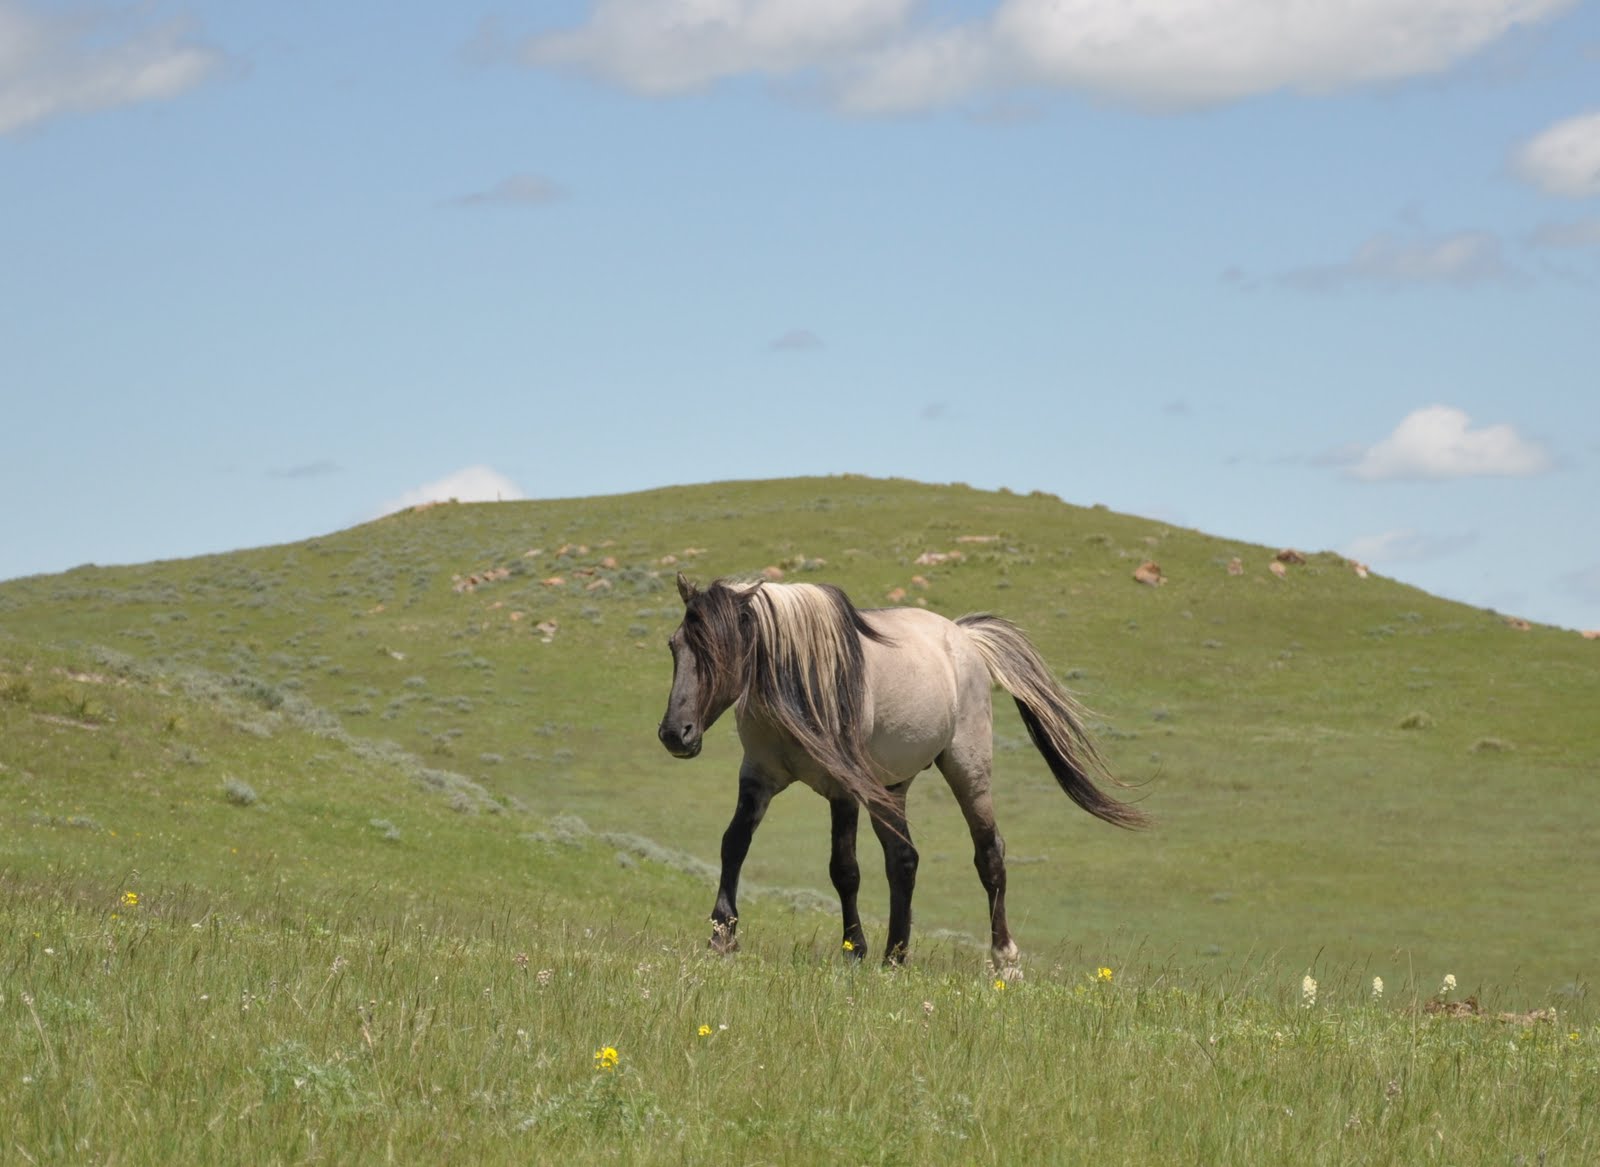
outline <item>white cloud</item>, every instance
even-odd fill
[[[1445,284],[1464,286],[1508,280],[1516,273],[1503,257],[1500,241],[1495,235],[1481,231],[1461,231],[1438,237],[1415,236],[1404,238],[1387,233],[1376,234],[1360,245],[1348,260],[1333,264],[1300,268],[1286,273],[1283,278],[1288,285],[1307,290],[1327,290],[1352,284],[1400,285]]]
[[[1366,563],[1383,564],[1423,561],[1440,558],[1464,549],[1476,542],[1477,535],[1469,533],[1446,536],[1426,536],[1412,529],[1396,529],[1379,534],[1356,537],[1343,547],[1343,553],[1350,558]]]
[[[1317,93],[1441,72],[1524,24],[1536,23],[1572,6],[1575,0],[1216,0],[1001,0],[970,21],[919,27],[914,21],[916,0],[595,0],[589,21],[574,29],[535,36],[526,44],[525,59],[534,65],[578,68],[644,93],[671,93],[699,87],[724,77],[819,72],[840,107],[851,112],[896,113],[941,106],[987,90],[1037,86],[1075,89],[1140,105],[1172,108],[1218,103],[1282,89]]]
[[[1511,425],[1501,423],[1473,429],[1468,413],[1453,407],[1435,404],[1409,413],[1390,435],[1365,450],[1345,472],[1352,477],[1368,481],[1393,480],[1434,480],[1467,477],[1532,476],[1552,468],[1552,458],[1541,444],[1520,435]]]
[[[1016,60],[1025,79],[1086,90],[1138,103],[1174,107],[1216,103],[1282,89],[1316,93],[1440,72],[1498,38],[1520,23],[1540,19],[1568,6],[1567,0],[1347,0],[1341,4],[1262,0],[1004,0],[990,24],[998,48]]]
[[[425,503],[454,501],[465,502],[510,501],[523,499],[527,496],[511,479],[489,467],[480,465],[466,468],[408,491],[384,504],[379,511],[379,515],[386,515]]]
[[[782,75],[840,60],[882,41],[907,22],[916,0],[595,0],[590,21],[576,29],[533,36],[524,47],[525,60],[534,65],[579,68],[643,93],[662,94],[697,89],[721,78],[749,74]]]
[[[864,55],[839,72],[835,82],[835,100],[847,112],[869,114],[900,114],[946,105],[1004,80],[1006,55],[987,28],[953,28],[902,38]]]
[[[11,133],[63,114],[93,111],[170,98],[198,85],[221,70],[223,55],[192,40],[189,22],[173,21],[157,25],[139,24],[136,9],[121,13],[99,8],[66,12],[48,7],[36,11],[20,0],[0,0],[0,134]]]
[[[1562,121],[1539,134],[1520,148],[1513,159],[1514,169],[1522,178],[1549,194],[1573,198],[1600,197],[1600,110]]]

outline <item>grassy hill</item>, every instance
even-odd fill
[[[1297,985],[1309,969],[1330,1001],[1357,1008],[1373,975],[1416,1004],[1448,973],[1497,1009],[1584,1011],[1597,874],[1600,645],[1440,600],[1317,553],[1275,575],[1267,549],[1054,499],[894,481],[837,478],[698,486],[601,499],[429,507],[305,543],[130,568],[91,568],[0,584],[0,871],[4,911],[1,1073],[39,1095],[2,1119],[26,1154],[97,1160],[137,1129],[141,1160],[260,1151],[257,1105],[301,1132],[266,1158],[310,1158],[335,1132],[365,1148],[374,1122],[418,1156],[479,1145],[429,1126],[428,1091],[443,1092],[456,1125],[513,1150],[524,1122],[587,1146],[607,1131],[646,1158],[653,1114],[762,1090],[752,1064],[732,1062],[673,1102],[588,1065],[593,1045],[635,1034],[633,1051],[665,1076],[704,1047],[666,1035],[719,1014],[782,1034],[839,1006],[825,803],[800,790],[776,802],[746,866],[744,953],[732,968],[701,961],[711,862],[733,801],[738,751],[730,721],[694,763],[673,761],[653,737],[671,673],[664,641],[679,617],[671,577],[760,571],[841,583],[861,605],[919,601],[950,615],[987,608],[1017,619],[1091,707],[1103,748],[1159,825],[1141,836],[1105,828],[1063,799],[1009,708],[997,701],[997,811],[1011,860],[1010,912],[1030,977],[1012,1041],[1056,1059],[1091,1052],[1131,1083],[1178,1029],[1252,1035],[1223,1095],[1254,1098],[1284,1042],[1301,1044],[1301,1110],[1329,1072],[1351,1084],[1299,1135],[1271,1123],[1130,1131],[1085,1111],[1092,1147],[1114,1162],[1162,1142],[1177,1155],[1325,1161],[1363,1113],[1372,1145],[1414,1162],[1433,1135],[1412,1122],[1397,1142],[1394,1065],[1367,1064],[1379,1049],[1418,1072],[1418,1032],[1360,1011],[1308,1028]],[[959,815],[936,773],[913,788],[911,828],[922,852],[911,979],[845,985],[845,996],[915,1023],[924,999],[971,1029],[1004,1021],[980,1000],[985,910]],[[950,1138],[909,1131],[905,1160],[982,1135],[986,1158],[1056,1130],[1026,1093],[984,1101],[984,1051],[962,1046],[946,1081],[950,1049],[871,1031],[858,1053],[908,1066]],[[1430,1103],[1466,1123],[1535,1133],[1557,1149],[1592,1134],[1594,1098],[1569,1092],[1535,1118],[1489,1070]],[[137,1103],[155,1049],[186,1065],[204,1031],[243,1060],[197,1058],[175,1128]],[[1559,1060],[1589,1039],[1564,1023],[1529,1045],[1562,1092],[1585,1063]],[[1081,1012],[1084,970],[1115,968],[1124,1013]],[[885,1114],[836,1107],[818,1134],[858,1146]],[[777,1119],[740,1134],[756,1158],[798,1143]],[[1501,1036],[1441,1039],[1456,1059],[1499,1058]],[[118,1084],[128,1119],[110,1117],[82,1093],[84,1080]],[[781,1024],[760,1010],[763,982],[805,1005]],[[263,998],[281,1029],[255,1037],[239,1005]],[[867,860],[863,908],[886,911],[882,876]],[[405,1039],[445,1077],[409,1080]],[[533,974],[549,969],[565,1004],[552,1014]],[[1158,561],[1167,583],[1149,588],[1131,578],[1141,561]],[[231,1000],[226,1025],[193,1011],[221,993]],[[1187,1069],[1152,1092],[1210,1090]],[[497,1033],[494,1064],[462,1034]],[[833,1089],[871,1068],[833,1064]],[[793,1121],[825,1104],[800,1090]]]
[[[847,478],[699,486],[602,499],[427,508],[301,544],[132,568],[88,568],[0,585],[0,650],[9,767],[35,775],[5,803],[17,823],[66,818],[108,789],[123,803],[167,799],[177,776],[216,790],[232,775],[277,805],[302,787],[353,786],[358,826],[385,815],[378,792],[420,783],[463,812],[507,807],[542,819],[564,814],[710,861],[732,805],[738,752],[730,723],[718,726],[701,760],[678,764],[653,739],[671,670],[662,642],[679,617],[672,572],[707,577],[767,567],[843,585],[862,606],[885,603],[893,588],[950,615],[988,608],[1018,619],[1098,716],[1101,742],[1161,825],[1144,837],[1105,829],[1062,800],[1010,710],[998,702],[998,813],[1013,862],[1013,919],[1025,948],[1075,943],[1105,955],[1134,947],[1188,964],[1265,952],[1354,963],[1391,973],[1408,961],[1543,996],[1578,979],[1593,948],[1573,912],[1600,892],[1594,788],[1600,745],[1600,647],[1555,629],[1513,630],[1502,618],[1355,572],[1330,553],[1272,574],[1272,551],[1046,497]],[[983,906],[959,817],[935,773],[914,787],[912,825],[923,855],[918,927],[982,935]],[[178,718],[164,732],[162,761],[138,779],[108,756],[83,760],[96,784],[60,772],[64,758],[112,753],[145,715],[85,729],[112,685],[140,680],[185,692],[216,714]],[[779,801],[757,839],[747,877],[756,884],[826,890],[826,804],[797,790]],[[286,746],[279,725],[342,742],[389,779],[376,785],[317,775],[326,751]],[[1159,562],[1167,583],[1141,587],[1131,573],[1146,558]],[[927,552],[960,555],[931,566],[915,562]],[[788,926],[752,911],[749,928]],[[863,897],[883,910],[880,884]]]

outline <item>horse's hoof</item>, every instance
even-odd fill
[[[999,979],[1009,984],[1021,983],[1025,978],[1021,966],[1012,964],[1000,968],[997,973]]]
[[[713,953],[719,955],[731,955],[739,951],[739,943],[736,937],[713,935],[708,942],[708,949]]]

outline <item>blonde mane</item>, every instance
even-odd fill
[[[845,620],[835,596],[818,585],[802,583],[785,584],[761,582],[751,587],[750,609],[758,640],[768,651],[758,654],[757,665],[765,674],[758,683],[747,686],[741,706],[749,701],[752,692],[770,693],[803,678],[806,682],[794,695],[800,698],[808,718],[824,731],[837,736],[848,727],[860,731],[860,726],[847,727],[840,722],[841,696],[858,679],[860,663],[859,637],[854,621]]]
[[[889,644],[888,639],[867,623],[842,591],[830,585],[717,580],[691,600],[720,615],[707,623],[701,650],[706,661],[740,662],[738,716],[756,714],[788,734],[856,797],[869,806],[881,805],[887,798],[881,776],[868,751],[869,726],[865,722],[866,692],[863,638]],[[725,616],[730,598],[749,616],[737,650],[730,653],[733,622]]]

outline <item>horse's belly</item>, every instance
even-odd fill
[[[896,781],[907,780],[928,767],[951,742],[958,723],[958,690],[953,663],[941,644],[940,651],[907,652],[893,661],[895,668],[877,668],[870,687],[872,726],[869,749],[875,761]]]
[[[948,735],[941,740],[922,738],[909,741],[896,735],[886,735],[873,739],[870,747],[873,761],[886,772],[885,784],[890,785],[907,780],[931,766],[948,741]]]

